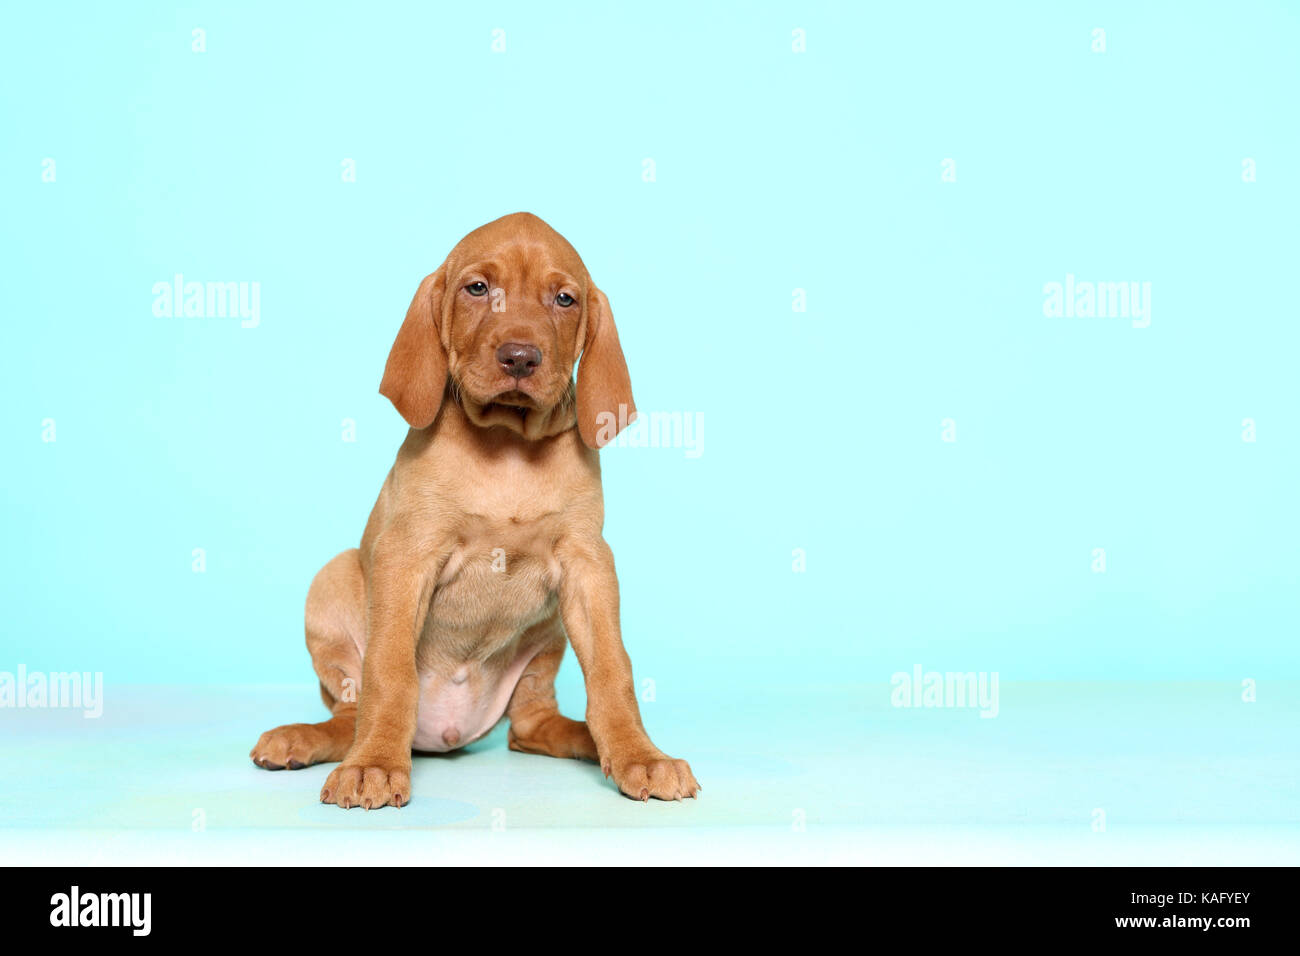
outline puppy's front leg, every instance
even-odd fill
[[[602,771],[613,778],[621,792],[636,799],[678,800],[695,796],[700,788],[685,760],[671,758],[654,746],[643,727],[636,698],[630,659],[622,642],[619,623],[619,598],[613,556],[606,542],[598,534],[592,539],[565,539],[556,550],[561,566],[560,604],[564,625],[584,674],[587,697],[587,724],[599,753]]]
[[[420,629],[427,613],[436,575],[427,564],[414,566],[409,556],[415,552],[406,544],[387,543],[377,542],[368,578],[367,630],[355,738],[343,762],[330,773],[321,792],[321,801],[345,808],[359,806],[369,809],[391,804],[400,807],[410,802],[411,748],[415,732],[419,697],[416,651]]]

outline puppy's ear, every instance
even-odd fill
[[[431,424],[436,416],[442,401],[448,370],[447,357],[440,338],[443,296],[445,291],[445,265],[424,279],[417,290],[391,349],[380,387],[380,393],[389,399],[412,428],[421,429]]]
[[[577,377],[577,410],[579,433],[588,447],[599,448],[611,441],[620,430],[636,418],[629,374],[608,300],[603,292],[591,285],[588,296],[586,337]]]

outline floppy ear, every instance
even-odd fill
[[[623,427],[635,420],[636,416],[628,370],[608,300],[604,294],[592,285],[589,290],[586,336],[577,377],[577,411],[579,432],[584,442],[590,447],[598,449],[612,440]]]
[[[412,428],[421,429],[431,424],[436,416],[442,401],[448,371],[446,354],[440,339],[442,301],[445,288],[445,265],[424,279],[417,290],[391,349],[380,387],[380,393],[389,399]]]

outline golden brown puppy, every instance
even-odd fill
[[[609,303],[569,243],[537,217],[521,212],[492,222],[467,235],[417,290],[391,351],[380,389],[411,426],[367,523],[359,548],[342,552],[317,573],[306,600],[306,639],[331,720],[282,726],[264,733],[250,754],[257,765],[273,770],[341,760],[320,792],[322,802],[370,808],[410,802],[411,751],[449,751],[480,738],[507,716],[510,748],[530,753],[597,760],[623,793],[642,800],[693,797],[700,789],[686,761],[670,758],[652,744],[640,720],[630,662],[620,636],[618,588],[612,552],[602,537],[603,501],[597,450],[635,415],[629,377]],[[585,724],[559,715],[553,687],[568,636],[584,674],[588,703]],[[581,353],[575,390],[572,371]]]

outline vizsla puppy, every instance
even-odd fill
[[[642,800],[693,797],[700,789],[686,761],[669,758],[650,741],[640,719],[630,662],[620,636],[618,588],[612,552],[602,537],[603,499],[597,450],[635,416],[629,377],[609,304],[568,242],[537,217],[519,212],[470,232],[420,285],[394,342],[380,388],[411,427],[366,524],[360,548],[342,552],[317,573],[306,600],[306,640],[331,720],[278,727],[263,734],[250,754],[257,765],[273,771],[340,759],[321,791],[322,802],[369,808],[409,803],[412,751],[449,751],[479,739],[507,716],[510,748],[529,753],[597,760],[622,793]],[[558,713],[553,685],[568,636],[583,671],[588,703],[585,723]]]

